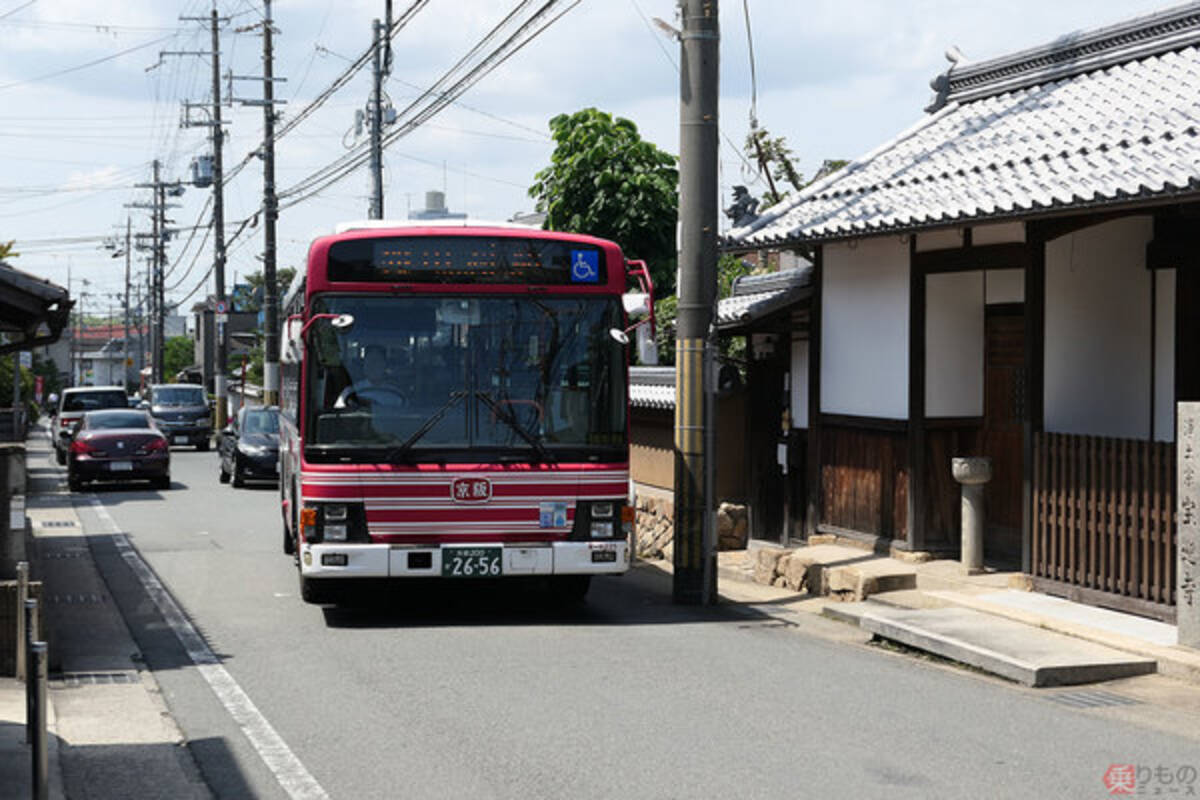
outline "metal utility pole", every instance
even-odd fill
[[[213,149],[213,174],[212,178],[215,300],[222,308],[226,308],[225,277],[226,254],[224,225],[223,184],[223,132],[221,114],[219,32],[219,24],[229,19],[218,16],[215,2],[209,17],[179,17],[185,21],[209,22],[211,38],[211,55],[211,72],[212,96],[210,119],[206,121],[184,120],[183,126],[203,125],[211,128],[211,138]],[[218,319],[215,325],[215,354],[213,370],[214,392],[216,396],[216,425],[218,429],[225,426],[227,419],[227,389],[226,374],[227,348],[225,324]],[[192,104],[185,104],[185,109],[190,109]]]
[[[276,78],[273,73],[273,20],[271,10],[271,0],[264,1],[263,41],[263,100],[232,98],[244,105],[262,105],[264,112],[264,139],[260,154],[263,160],[263,201],[264,237],[263,272],[264,294],[263,306],[264,316],[264,405],[276,405],[278,401],[280,340],[276,229],[278,206],[275,185],[275,105],[287,102],[275,99],[273,89],[275,80],[283,82],[286,78]],[[261,80],[251,76],[231,76],[232,80]],[[259,27],[255,25],[239,29],[238,32]]]
[[[716,291],[718,216],[718,135],[719,19],[717,0],[679,0],[683,25],[681,36],[680,171],[680,242],[676,361],[674,570],[673,595],[676,603],[705,605],[716,601],[716,577],[711,470],[713,455],[708,429],[714,422],[708,397],[712,388],[713,361],[710,334]]]
[[[369,168],[372,179],[372,198],[368,216],[372,219],[382,219],[384,210],[382,170],[382,87],[383,77],[382,44],[386,37],[383,25],[378,18],[372,21],[373,35],[372,61],[373,67],[373,86],[370,110],[370,155]]]

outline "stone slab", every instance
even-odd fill
[[[977,595],[977,601],[1036,614],[1057,620],[1072,623],[1142,640],[1161,646],[1170,646],[1177,644],[1177,630],[1175,626],[1138,616],[1074,602],[1065,599],[1039,593],[1010,590]]]
[[[1138,656],[966,608],[904,609],[873,604],[861,611],[859,626],[878,636],[969,665],[1029,686],[1056,686],[1089,683],[1152,673],[1157,668],[1154,659]]]

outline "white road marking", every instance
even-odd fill
[[[328,800],[329,796],[294,754],[249,697],[223,666],[165,588],[119,528],[100,500],[93,496],[90,502],[99,519],[107,527],[120,554],[137,576],[190,657],[223,705],[241,729],[289,797],[301,800]]]

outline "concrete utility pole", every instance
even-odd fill
[[[372,21],[373,37],[373,87],[370,108],[370,153],[369,168],[372,179],[372,198],[368,216],[372,219],[382,219],[384,211],[382,169],[382,85],[383,79],[382,44],[385,38],[384,26],[378,18]]]
[[[716,601],[716,577],[711,470],[713,454],[707,428],[714,424],[710,402],[713,365],[710,331],[716,288],[718,217],[718,135],[719,19],[717,0],[679,0],[683,25],[681,41],[680,166],[680,241],[676,357],[674,574],[673,595],[676,603],[705,605]]]
[[[211,55],[212,100],[209,121],[186,120],[182,123],[185,127],[199,125],[210,127],[213,152],[213,222],[215,301],[223,306],[226,302],[225,281],[226,254],[224,224],[223,185],[223,131],[221,114],[219,25],[229,20],[218,15],[215,0],[209,17],[179,17],[185,21],[209,22],[210,26],[211,52],[202,55]],[[217,320],[215,327],[215,355],[213,369],[214,393],[216,397],[216,424],[219,429],[225,426],[227,419],[227,387],[226,374],[227,348],[225,324]],[[193,105],[185,104],[187,110]]]
[[[125,258],[125,277],[123,301],[123,325],[124,329],[123,336],[122,359],[122,384],[128,395],[129,371],[130,362],[129,358],[130,318],[130,283],[132,242],[131,229],[131,218],[127,217],[124,252]]]
[[[152,182],[134,184],[138,188],[150,188],[154,194],[151,204],[139,203],[126,204],[126,207],[151,209],[152,218],[152,231],[150,235],[150,266],[147,278],[147,294],[150,318],[149,323],[151,339],[151,377],[153,382],[161,382],[163,378],[164,321],[165,309],[164,286],[165,242],[169,233],[165,214],[167,208],[177,206],[166,202],[167,190],[176,196],[184,190],[178,181],[164,182],[161,178],[161,164],[157,159],[153,161]],[[144,234],[137,234],[140,239]]]
[[[280,348],[279,305],[276,256],[276,222],[278,215],[278,206],[275,188],[275,118],[273,84],[273,21],[271,11],[271,0],[265,0],[265,18],[263,28],[263,47],[264,137],[263,152],[264,174],[264,340],[264,405],[278,405]]]
[[[275,81],[285,82],[286,78],[276,78],[273,73],[273,21],[270,0],[264,1],[263,41],[263,74],[261,78],[250,76],[230,76],[238,80],[261,80],[263,84],[263,100],[232,98],[244,105],[262,105],[264,112],[264,138],[260,154],[263,160],[263,199],[264,237],[263,272],[264,294],[263,306],[264,316],[264,394],[263,399],[264,405],[278,405],[280,340],[277,271],[276,223],[278,216],[278,204],[275,186],[275,105],[287,102],[275,99],[273,89]],[[237,29],[241,32],[259,27],[255,25]]]

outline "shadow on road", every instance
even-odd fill
[[[721,603],[707,607],[676,605],[671,600],[671,578],[648,567],[636,568],[623,577],[595,577],[584,603],[568,603],[555,596],[553,589],[544,579],[506,579],[494,582],[405,581],[401,583],[344,586],[335,604],[320,607],[327,625],[332,628],[432,628],[486,626],[624,626],[711,623],[744,623],[748,619],[768,619],[766,615],[749,608]]]

